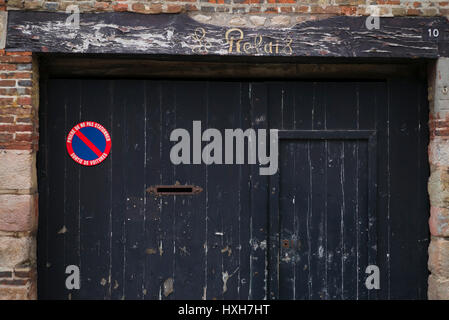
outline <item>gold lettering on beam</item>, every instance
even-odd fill
[[[192,36],[192,37],[195,41],[197,44],[192,48],[192,52],[197,53],[208,53],[212,45],[205,39],[206,35],[206,31],[204,28],[198,27],[200,28],[196,28]]]
[[[234,42],[236,43],[236,52],[240,53],[240,43],[243,39],[244,35],[243,31],[237,28],[231,28],[233,29],[229,29],[225,34],[225,37],[226,41],[229,45],[229,53],[232,53],[233,51],[234,46]],[[231,32],[237,32],[240,36],[236,42],[235,42],[236,38],[233,37],[235,36],[230,36]]]
[[[284,40],[285,42],[287,44],[285,44],[283,49],[282,52],[290,55],[294,52],[293,51],[291,45],[291,44],[293,40],[289,37],[288,37]]]
[[[270,43],[266,43],[264,47],[264,51],[267,53],[273,53],[272,50],[272,42],[268,42]]]
[[[263,38],[261,37],[263,36],[257,35],[258,36],[254,37],[254,47],[256,51],[256,53],[259,53],[259,49],[262,45]]]
[[[245,35],[244,31],[238,28],[230,28],[225,33],[225,41],[228,46],[228,53],[242,53],[250,55],[255,54],[260,54],[279,55],[277,54],[290,55],[294,54],[293,53],[292,45],[293,39],[289,36],[283,39],[275,39],[271,37],[265,37],[257,33]],[[191,37],[196,43],[192,48],[192,52],[203,54],[208,52],[212,48],[212,44],[208,40],[205,28],[200,27],[195,29],[195,30]]]

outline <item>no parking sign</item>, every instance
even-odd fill
[[[67,150],[71,158],[78,163],[85,166],[92,166],[101,163],[109,154],[111,147],[111,139],[107,130],[101,125],[95,122],[87,121],[78,124],[74,127],[72,129],[69,133],[66,140]]]

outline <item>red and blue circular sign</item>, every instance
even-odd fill
[[[107,130],[101,125],[95,122],[87,121],[78,124],[72,128],[67,137],[66,144],[68,153],[73,160],[78,163],[85,166],[93,166],[100,163],[106,159],[111,149],[111,139]]]

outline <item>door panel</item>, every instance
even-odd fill
[[[414,80],[313,82],[305,81],[275,82],[49,79],[41,85],[39,171],[38,289],[40,298],[69,299],[320,299],[426,298],[427,281],[427,247],[429,239],[427,224],[429,208],[426,187],[428,172],[426,148],[428,142],[426,84]],[[272,176],[260,176],[258,165],[172,164],[170,160],[170,133],[176,128],[186,128],[192,135],[192,121],[201,121],[202,129],[215,128],[223,133],[226,128],[280,129],[279,172]],[[71,128],[81,121],[96,121],[111,133],[112,147],[109,157],[97,166],[83,167],[72,161],[65,149],[65,139]],[[187,184],[204,188],[200,194],[159,196],[145,192],[149,186]],[[380,269],[380,290],[368,291],[365,286],[367,264],[377,264]],[[79,266],[81,273],[81,290],[67,290],[65,268],[69,265]],[[284,240],[289,240],[293,247],[283,248]]]
[[[280,236],[279,257],[279,299],[365,299],[372,295],[365,286],[365,267],[371,264],[376,264],[376,249],[370,247],[375,240],[375,203],[376,191],[375,162],[369,159],[375,159],[376,146],[375,141],[375,132],[357,131],[323,131],[313,137],[308,131],[281,131],[279,177],[273,177],[274,182],[278,178],[279,190],[279,232]]]

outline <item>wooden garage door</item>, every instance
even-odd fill
[[[424,84],[413,80],[313,82],[166,81],[75,79],[50,79],[42,84],[40,149],[38,159],[40,207],[38,239],[38,297],[45,299],[371,299],[426,298],[428,229],[427,224],[429,208],[426,189],[428,166],[426,153],[428,140],[426,92]],[[258,165],[173,165],[170,160],[170,133],[176,128],[184,128],[191,132],[194,120],[201,121],[202,129],[271,128],[279,129],[279,170],[274,176],[260,176]],[[67,154],[65,140],[71,128],[81,121],[96,121],[111,133],[112,147],[109,157],[98,166],[84,167],[74,162]],[[152,185],[193,184],[204,189],[200,194],[156,196],[145,191]],[[65,285],[67,265],[77,265],[80,270],[81,286],[80,290],[68,290]],[[365,285],[366,267],[373,264],[380,268],[380,290],[368,290]]]

